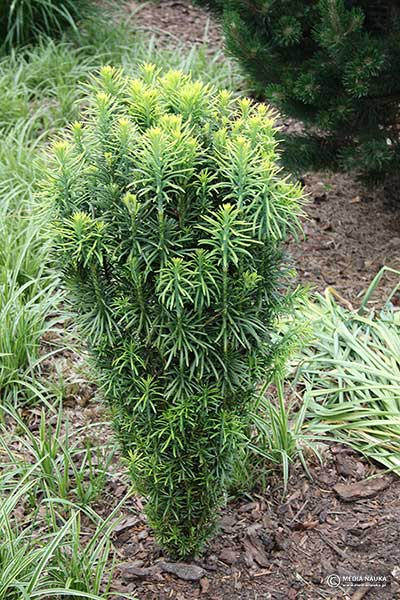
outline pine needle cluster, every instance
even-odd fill
[[[303,121],[306,125],[306,133],[286,136],[286,158],[290,167],[302,170],[310,167],[337,169],[359,173],[362,177],[374,181],[399,172],[400,166],[400,6],[397,0],[213,0],[196,0],[215,9],[222,19],[228,49],[239,61],[247,75],[254,81],[258,93],[269,100],[287,115]]]
[[[176,70],[161,75],[153,65],[145,65],[135,80],[110,67],[103,68],[90,88],[87,111],[81,122],[73,124],[66,138],[54,144],[46,185],[55,211],[54,224],[56,252],[83,340],[87,343],[101,377],[103,390],[113,412],[116,431],[128,462],[136,490],[147,498],[147,515],[160,543],[171,555],[181,557],[198,553],[212,533],[241,447],[247,443],[248,417],[259,380],[265,376],[279,350],[272,339],[277,319],[288,310],[291,298],[290,281],[293,274],[284,264],[282,242],[299,228],[302,190],[279,174],[273,116],[267,108],[204,84]]]

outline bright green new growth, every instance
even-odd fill
[[[187,556],[198,552],[214,530],[218,509],[224,499],[234,462],[247,438],[248,416],[259,379],[264,376],[277,350],[270,338],[279,315],[287,310],[290,297],[284,286],[291,272],[284,268],[280,245],[288,234],[297,230],[302,190],[279,175],[273,117],[265,106],[238,99],[173,70],[161,76],[152,65],[144,65],[141,78],[131,79],[111,67],[103,68],[93,84],[84,121],[73,125],[66,140],[55,143],[49,175],[50,194],[55,210],[56,249],[66,284],[77,312],[82,337],[88,344],[103,382],[103,390],[113,410],[116,429],[129,463],[135,488],[148,498],[147,515],[160,544],[174,556]]]

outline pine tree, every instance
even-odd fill
[[[400,5],[397,0],[223,0],[197,0],[217,10],[222,19],[228,49],[239,61],[247,75],[255,82],[256,92],[269,100],[285,114],[304,121],[307,133],[284,136],[290,167],[304,169],[310,167],[350,170],[372,179],[377,179],[398,172],[400,165]]]
[[[132,79],[111,68],[104,68],[94,83],[83,122],[74,124],[66,140],[55,143],[46,185],[55,213],[55,249],[83,339],[88,345],[103,384],[102,389],[112,409],[117,433],[130,467],[135,488],[148,499],[147,514],[160,544],[174,556],[187,556],[199,551],[214,529],[218,508],[222,502],[237,458],[246,440],[249,414],[260,378],[265,381],[268,370],[283,350],[272,340],[278,318],[288,310],[290,297],[281,246],[288,233],[297,231],[302,191],[279,174],[273,117],[264,105],[253,105],[249,99],[234,99],[229,92],[216,90],[173,70],[160,77],[153,66],[146,65],[139,79]]]

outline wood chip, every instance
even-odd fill
[[[270,559],[266,553],[262,543],[259,539],[254,536],[248,536],[244,539],[243,543],[245,551],[249,558],[260,566],[262,567],[266,567],[270,566]]]
[[[348,485],[349,484],[338,484],[333,487],[334,491],[339,498],[345,502],[351,502],[359,500],[372,498],[389,487],[391,482],[388,478],[381,477],[373,479],[365,480]]]
[[[117,535],[121,534],[122,532],[135,526],[143,520],[137,517],[132,517],[134,518],[125,519],[114,528],[114,533]]]
[[[202,578],[200,581],[200,588],[201,594],[207,594],[210,586],[210,583],[208,579],[206,578]]]
[[[167,562],[161,561],[158,565],[161,570],[168,573],[172,574],[183,580],[190,581],[197,581],[201,579],[206,575],[206,571],[200,566],[194,565],[187,563],[177,563]]]

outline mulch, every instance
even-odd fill
[[[304,223],[304,238],[298,243],[291,242],[288,249],[299,274],[299,280],[309,284],[322,293],[327,287],[333,287],[347,300],[357,307],[362,296],[376,274],[385,265],[400,270],[400,193],[397,205],[388,199],[383,189],[369,190],[348,176],[341,174],[318,174],[312,173],[304,176],[305,191],[308,195],[307,218]],[[399,277],[393,274],[385,277],[373,298],[378,303],[383,304]]]
[[[187,0],[161,0],[157,2],[148,2],[129,0],[125,5],[125,13],[135,29],[153,35],[159,47],[170,49],[175,49],[177,45],[185,44],[189,46],[206,44],[212,51],[223,49],[223,42],[220,27],[208,12],[198,7],[194,6]]]
[[[174,563],[162,554],[146,524],[140,502],[131,509],[114,534],[114,541],[121,559],[114,580],[113,590],[136,595],[141,600],[193,600],[199,598],[218,600],[313,600],[319,598],[362,598],[379,600],[400,598],[400,480],[380,473],[345,447],[337,445],[326,450],[322,465],[310,465],[311,480],[300,468],[293,468],[287,493],[283,497],[280,477],[272,478],[269,488],[262,493],[255,493],[250,497],[231,502],[221,515],[219,535],[210,543],[201,559],[187,563]],[[364,575],[379,580],[380,587],[375,587],[367,578],[362,582],[352,580]]]

